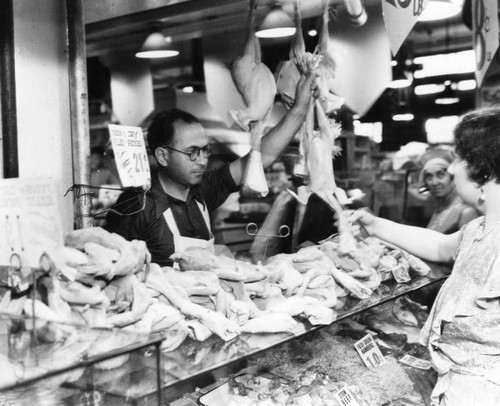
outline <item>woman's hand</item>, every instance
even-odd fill
[[[374,234],[374,224],[377,217],[365,209],[361,209],[357,210],[345,210],[344,213],[351,226],[352,231],[355,237],[359,237],[363,239]],[[338,220],[336,214],[334,216],[334,224],[338,227]]]

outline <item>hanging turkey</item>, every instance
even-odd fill
[[[251,149],[244,172],[242,186],[242,192],[266,196],[269,192],[262,164],[262,158],[260,150],[261,142],[264,133],[264,129],[271,113],[276,93],[276,84],[273,75],[269,69],[261,60],[261,51],[259,41],[255,34],[255,14],[258,0],[250,0],[250,5],[247,36],[242,56],[238,57],[233,64],[231,72],[233,80],[247,107],[241,110],[231,110],[230,114],[238,125],[245,131],[250,131],[251,139]]]

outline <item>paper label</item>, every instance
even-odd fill
[[[417,358],[409,354],[406,354],[398,360],[400,362],[406,365],[419,369],[425,370],[429,370],[432,366],[431,362],[429,361]]]
[[[420,15],[427,5],[429,0],[382,0],[382,8],[385,27],[389,40],[392,53],[395,56],[404,41],[416,23]]]
[[[336,394],[334,394],[335,399],[343,406],[360,406],[360,404],[356,399],[356,398],[352,393],[347,386],[343,386]]]
[[[63,235],[59,216],[60,214],[56,198],[58,191],[54,181],[47,178],[18,178],[14,179],[0,179],[0,265],[11,265],[11,261],[20,262],[23,267],[39,267],[40,258],[42,253],[47,250],[63,246]]]
[[[140,127],[135,127],[109,124],[108,127],[120,179],[123,187],[145,187],[149,188],[151,184],[151,176],[149,163],[145,145],[144,136]]]
[[[411,279],[407,268],[406,268],[400,264],[399,264],[391,269],[391,273],[392,273],[396,282],[401,283],[405,283],[410,281]]]
[[[472,16],[473,46],[475,51],[476,61],[476,79],[479,88],[481,86],[486,72],[499,46],[498,4],[496,0],[472,0]]]
[[[369,368],[377,367],[378,366],[383,365],[386,361],[378,346],[374,340],[371,334],[367,334],[367,335],[355,343],[354,344],[357,351],[361,357],[365,365]]]

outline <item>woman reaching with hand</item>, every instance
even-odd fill
[[[451,274],[441,288],[421,335],[421,341],[430,348],[434,368],[438,371],[438,380],[432,394],[432,406],[500,406],[500,254],[500,158],[500,107],[492,107],[477,110],[466,114],[455,128],[455,151],[458,157],[447,170],[453,175],[457,193],[464,202],[477,208],[484,215],[471,221],[455,233],[446,235],[433,230],[399,224],[373,215],[364,211],[357,211],[350,217],[351,221],[359,223],[369,234],[396,245],[421,258],[436,262],[455,261]]]

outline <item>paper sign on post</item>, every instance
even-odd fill
[[[386,361],[378,346],[375,342],[371,334],[368,333],[367,335],[355,343],[354,344],[355,347],[360,356],[367,367],[370,368],[376,367],[384,364]]]
[[[144,187],[149,188],[151,184],[151,176],[148,158],[145,146],[144,136],[140,127],[135,127],[109,124],[108,127],[120,179],[123,187]]]
[[[385,27],[389,40],[392,53],[394,57],[404,41],[416,23],[420,15],[427,5],[429,0],[382,0],[382,8]]]
[[[499,46],[499,34],[498,11],[498,5],[497,0],[472,0],[472,18],[473,40],[473,46],[475,51],[476,61],[476,70],[475,75],[479,88],[482,83],[487,70]]]
[[[22,262],[22,266],[34,267],[39,268],[41,254],[47,250],[64,246],[61,223],[59,217],[60,213],[57,202],[57,188],[55,182],[48,178],[18,178],[14,179],[0,179],[0,265],[11,265],[11,256],[16,255]]]

